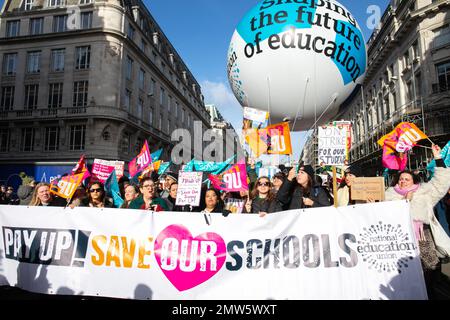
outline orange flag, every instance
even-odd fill
[[[50,192],[59,196],[66,199],[71,199],[77,188],[82,182],[84,177],[84,172],[68,176],[65,176],[58,180],[54,180],[51,184],[50,188]]]
[[[276,124],[263,129],[248,129],[244,131],[244,137],[246,141],[249,145],[252,150],[255,154],[255,157],[258,157],[262,154],[279,154],[288,155],[292,154],[292,150],[290,133],[289,124],[287,121],[282,123]]]

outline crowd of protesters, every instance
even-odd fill
[[[364,177],[364,172],[357,166],[353,165],[346,169],[335,200],[330,183],[323,183],[311,165],[300,165],[277,173],[271,178],[264,176],[258,177],[254,162],[250,162],[247,172],[249,189],[238,192],[225,192],[219,191],[204,184],[201,190],[200,204],[196,206],[182,206],[176,205],[178,185],[178,173],[168,172],[160,176],[153,172],[141,178],[137,185],[124,176],[118,180],[121,196],[124,202],[120,208],[148,210],[156,212],[170,211],[177,212],[200,212],[209,214],[216,213],[227,216],[232,212],[224,206],[227,199],[236,199],[244,203],[241,213],[248,214],[257,214],[261,217],[286,210],[323,207],[335,205],[339,207],[376,201],[370,198],[363,201],[354,201],[351,196],[353,180],[357,177]],[[433,178],[428,182],[414,172],[404,171],[397,174],[393,184],[386,191],[385,201],[408,199],[411,203],[411,215],[420,250],[420,255],[428,289],[436,279],[436,272],[440,266],[440,259],[450,256],[449,220],[450,194],[450,168],[446,168],[440,156],[440,147],[433,145],[433,154],[437,165]],[[33,177],[22,176],[23,183],[15,194],[12,187],[0,186],[0,204],[38,206],[48,206],[114,208],[113,200],[108,197],[103,184],[94,179],[85,187],[79,186],[70,201],[53,195],[50,191],[50,185],[46,183],[36,183]],[[429,297],[434,294],[429,290]]]

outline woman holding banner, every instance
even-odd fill
[[[33,192],[31,200],[28,206],[49,206],[64,207],[67,205],[67,201],[62,198],[54,196],[50,191],[50,185],[46,183],[38,183],[35,188]]]
[[[244,207],[243,213],[252,213],[259,214],[260,217],[262,217],[269,213],[272,213],[282,211],[281,204],[276,200],[276,195],[272,189],[272,185],[268,177],[263,176],[257,179],[254,187]]]
[[[441,157],[441,150],[439,146],[433,144],[432,149],[436,164],[435,174],[431,180],[427,183],[420,184],[418,177],[407,171],[400,172],[394,184],[395,186],[387,189],[385,196],[387,200],[399,200],[406,199],[411,202],[410,213],[413,220],[414,229],[420,252],[420,256],[430,299],[433,295],[432,288],[440,273],[440,264],[439,257],[443,258],[450,256],[450,239],[447,235],[434,214],[433,208],[446,194],[450,187],[450,168],[446,168],[444,162]]]
[[[80,207],[84,207],[105,208],[114,208],[113,203],[110,198],[106,197],[104,187],[102,183],[98,181],[91,183],[87,189],[87,193],[88,193],[87,197],[81,200]]]
[[[223,202],[220,196],[220,194],[217,190],[213,188],[209,188],[206,192],[205,197],[205,208],[200,212],[205,213],[220,213],[224,216],[228,216],[231,212],[231,211],[225,209],[224,203]]]
[[[162,198],[156,197],[157,186],[154,181],[151,177],[144,177],[139,183],[141,195],[131,202],[128,209],[134,209],[151,210],[156,212],[163,211],[168,211],[169,207],[168,209],[166,202]]]
[[[315,185],[314,170],[311,165],[305,165],[300,167],[298,173],[296,173],[295,167],[290,170],[287,179],[282,185],[277,194],[277,199],[286,210],[306,208],[330,206],[331,204],[326,193],[321,186]]]

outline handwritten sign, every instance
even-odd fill
[[[341,166],[345,165],[348,161],[347,152],[347,139],[348,131],[346,127],[342,126],[328,126],[326,127],[319,127],[318,134],[318,164],[321,166],[329,165],[334,166]]]
[[[351,200],[366,200],[370,197],[374,199],[374,200],[378,200],[383,201],[385,198],[385,192],[384,177],[375,177],[363,178],[354,178],[351,188]]]
[[[203,172],[188,172],[180,171],[179,174],[177,196],[176,201],[176,205],[187,205],[198,206],[200,202],[201,190],[202,178]]]

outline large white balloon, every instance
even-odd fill
[[[275,123],[287,118],[291,119],[291,125],[295,124],[294,130],[308,130],[319,117],[319,125],[329,120],[338,113],[340,105],[346,100],[358,84],[362,83],[367,68],[367,55],[365,43],[362,33],[354,17],[344,6],[333,0],[265,0],[248,12],[237,27],[233,35],[228,53],[228,77],[233,91],[241,105],[269,111],[271,115],[271,122]]]

